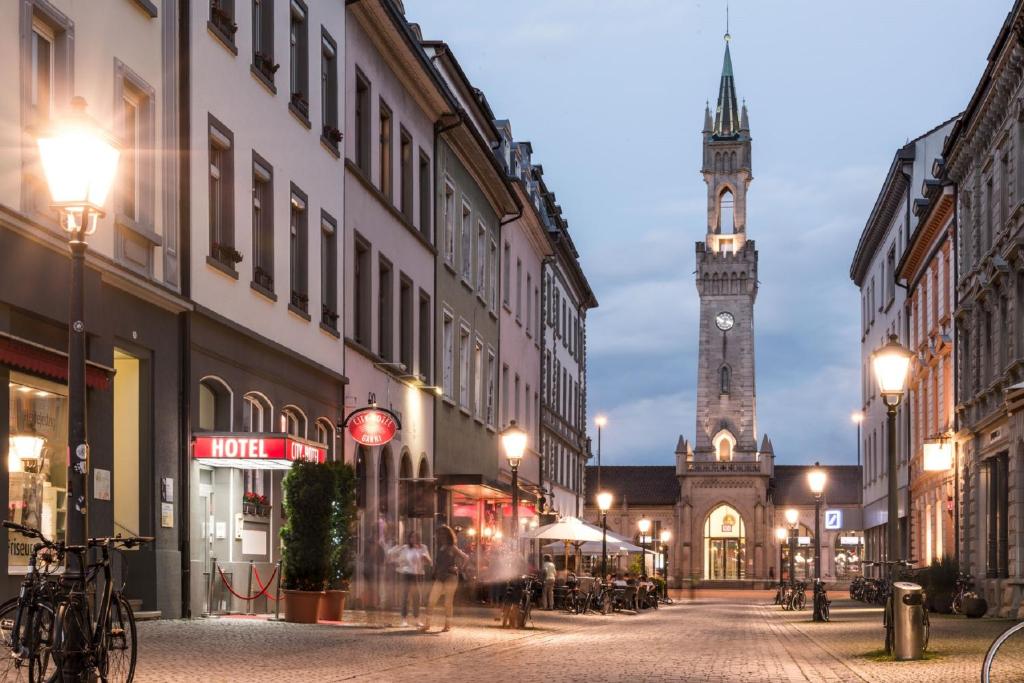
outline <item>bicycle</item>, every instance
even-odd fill
[[[502,603],[502,627],[523,629],[530,619],[535,590],[538,584],[536,578],[530,575],[523,575],[518,579],[510,580],[507,584]]]
[[[59,590],[56,582],[49,578],[63,558],[62,545],[49,540],[38,530],[5,520],[2,526],[39,541],[33,545],[29,560],[29,570],[20,587],[18,596],[0,604],[0,634],[3,638],[3,645],[9,652],[6,670],[0,671],[2,681],[22,681],[22,672],[26,673],[29,682],[48,680],[53,662],[51,655],[52,637],[55,607],[59,600]]]
[[[951,605],[951,612],[956,615],[963,615],[963,599],[976,598],[977,594],[974,590],[974,584],[973,577],[969,574],[960,571],[956,580]]]
[[[1004,644],[1013,636],[1024,629],[1024,621],[1010,627],[994,640],[987,651],[983,663],[981,677],[981,683],[992,683],[992,669],[996,664],[996,658]],[[1000,675],[996,677],[995,681],[1010,680],[1019,680],[1020,673],[1022,668],[1020,661],[1019,647],[1017,645],[1015,654],[1006,656],[1008,661],[1000,660],[998,669],[1008,669],[1008,671],[999,671]]]
[[[818,621],[829,622],[830,602],[827,592],[821,579],[817,578],[814,582],[813,593],[813,613],[812,620]]]
[[[136,624],[132,608],[120,589],[115,589],[111,569],[111,552],[131,548],[153,541],[152,537],[120,537],[90,538],[85,546],[64,546],[64,552],[77,558],[78,566],[85,568],[84,576],[68,577],[67,590],[57,609],[54,620],[52,652],[57,668],[49,681],[68,680],[65,669],[77,672],[80,681],[91,681],[95,675],[102,680],[128,683],[133,680],[137,658]],[[96,582],[102,578],[101,598],[97,601],[90,600],[90,595],[95,595]],[[87,561],[92,548],[99,549],[100,559],[92,564]]]
[[[797,581],[789,587],[787,598],[788,609],[791,611],[802,610],[806,607],[806,583],[803,581]]]

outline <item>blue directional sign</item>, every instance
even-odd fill
[[[837,530],[841,529],[843,525],[842,510],[826,510],[824,518],[825,522],[825,530]]]

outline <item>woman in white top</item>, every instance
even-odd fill
[[[420,587],[427,565],[431,565],[431,559],[426,546],[420,543],[417,531],[410,531],[407,537],[407,543],[392,550],[392,557],[395,564],[401,587],[401,627],[407,627],[408,604],[411,594],[413,607],[413,614],[417,621],[417,626],[421,625],[418,620],[421,600]]]

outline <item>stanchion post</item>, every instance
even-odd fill
[[[254,561],[250,559],[249,564],[248,581],[246,595],[248,596],[252,596],[252,585],[254,566]],[[253,613],[252,608],[253,599],[246,599],[246,614],[248,615]]]
[[[214,589],[214,582],[216,577],[217,567],[217,562],[215,557],[211,558],[210,575],[207,594],[207,616],[212,616],[214,613],[213,597]]]
[[[280,616],[281,584],[281,564],[279,560],[276,564],[276,577],[277,581],[276,586],[275,615],[275,621],[280,621]]]

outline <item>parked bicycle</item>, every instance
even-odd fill
[[[517,628],[522,629],[526,627],[526,623],[530,620],[532,608],[537,590],[540,584],[536,577],[527,574],[507,582],[502,601],[502,628]]]
[[[813,594],[813,620],[828,622],[830,613],[830,602],[824,584],[820,578],[814,579]]]
[[[951,607],[952,613],[958,615],[964,614],[963,604],[965,599],[974,598],[978,598],[977,594],[974,590],[974,583],[973,578],[969,573],[959,572],[955,583]]]

